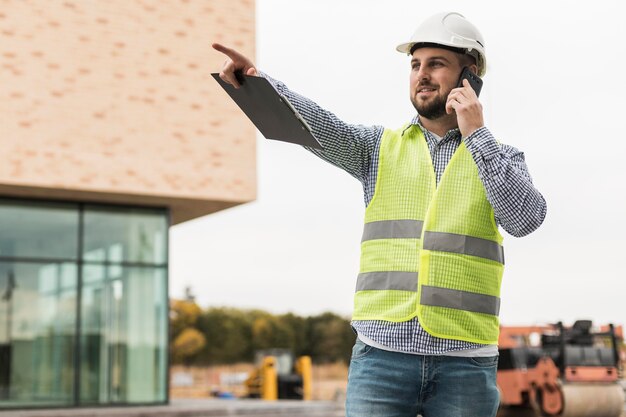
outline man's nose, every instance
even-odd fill
[[[421,67],[418,72],[417,75],[417,79],[419,82],[428,81],[430,78],[430,73],[425,68]]]

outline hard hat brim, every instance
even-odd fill
[[[410,49],[414,43],[415,42],[407,42],[409,43],[404,43],[397,46],[396,49],[399,52],[409,54]]]

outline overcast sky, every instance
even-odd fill
[[[510,324],[537,323],[583,318],[626,324],[626,192],[626,150],[624,130],[626,87],[624,44],[626,33],[620,1],[526,1],[522,2],[456,1],[257,0],[257,67],[351,123],[399,127],[415,114],[408,97],[409,57],[395,51],[395,46],[408,40],[421,19],[439,11],[459,11],[480,28],[486,42],[488,68],[481,97],[486,125],[499,140],[523,150],[535,184],[548,201],[548,214],[542,228],[521,240],[505,234],[506,267],[502,289],[501,322]],[[186,286],[191,286],[201,307],[224,306],[265,309],[275,313],[292,312],[305,315],[331,311],[350,316],[358,264],[364,209],[361,184],[344,172],[320,160],[298,146],[266,140],[258,134],[258,201],[172,227],[171,234],[170,294],[180,298]]]

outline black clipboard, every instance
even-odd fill
[[[314,148],[323,149],[319,141],[315,138],[309,125],[285,97],[279,94],[265,78],[245,75],[239,76],[240,88],[235,88],[221,79],[218,73],[211,73],[213,77],[249,118],[266,139],[278,140]]]

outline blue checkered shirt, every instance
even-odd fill
[[[519,237],[527,235],[539,227],[545,218],[547,208],[545,200],[533,185],[522,152],[511,146],[498,143],[486,127],[480,128],[464,139],[458,129],[451,130],[441,139],[422,127],[417,116],[410,122],[420,126],[425,135],[431,155],[438,183],[450,159],[460,144],[463,139],[478,168],[480,178],[485,188],[487,197],[493,207],[497,223],[512,236]],[[380,126],[368,126],[347,124],[309,99],[289,90],[284,84],[262,73],[280,94],[287,98],[312,128],[313,133],[323,146],[324,150],[306,148],[311,152],[326,161],[344,170],[362,183],[364,192],[364,200],[366,207],[373,198],[377,175],[380,145],[384,128]],[[419,354],[436,355],[462,350],[482,348],[486,345],[433,337],[422,328],[417,318],[401,323],[374,320],[353,321],[352,325],[358,333],[392,350]]]

